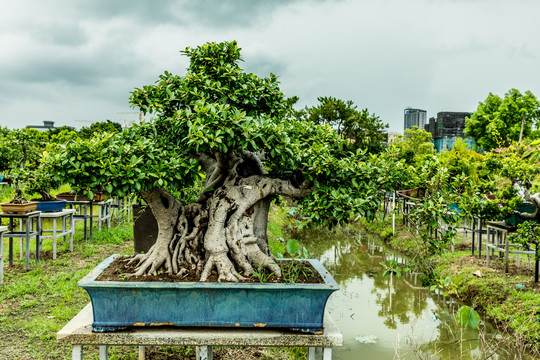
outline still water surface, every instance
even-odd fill
[[[319,259],[334,277],[341,287],[340,291],[333,293],[328,301],[327,309],[343,334],[343,347],[334,349],[334,359],[338,360],[375,359],[379,360],[392,359],[466,359],[483,358],[481,349],[484,345],[478,339],[483,336],[490,340],[486,343],[495,346],[500,344],[501,335],[487,322],[482,319],[480,331],[456,327],[453,320],[455,311],[462,305],[422,287],[416,274],[407,274],[401,279],[382,276],[383,271],[380,262],[393,258],[400,262],[408,261],[389,250],[376,240],[358,231],[350,229],[341,229],[336,231],[304,230],[290,235],[299,240],[301,244],[307,248],[310,257]],[[513,359],[520,358],[514,349],[501,348],[492,355],[491,359]],[[415,351],[423,351],[423,357],[415,356]],[[525,355],[525,359],[533,359]]]

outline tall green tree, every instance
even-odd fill
[[[130,103],[146,113],[156,114],[154,119],[119,133],[100,136],[67,143],[56,153],[49,156],[50,165],[55,166],[58,178],[90,197],[97,191],[121,196],[135,192],[148,203],[157,220],[158,236],[155,244],[147,253],[138,255],[131,260],[137,265],[136,274],[153,274],[162,269],[170,273],[182,275],[190,269],[196,269],[204,282],[215,269],[221,281],[234,281],[253,274],[258,265],[266,267],[279,276],[281,272],[269,252],[266,232],[270,203],[278,195],[297,199],[313,219],[321,222],[340,223],[377,208],[383,188],[377,179],[384,180],[388,173],[375,160],[371,165],[343,149],[345,142],[333,129],[292,118],[291,100],[285,98],[275,75],[261,77],[245,72],[239,67],[240,51],[236,42],[210,43],[183,51],[190,61],[186,74],[181,76],[164,72],[153,85],[147,85],[132,92]]]
[[[404,159],[407,163],[412,165],[417,164],[426,156],[430,156],[436,153],[433,142],[432,134],[415,126],[413,128],[405,130],[403,135],[398,136],[392,143],[391,148],[397,151],[399,159]]]
[[[339,135],[348,140],[349,148],[353,150],[359,149],[366,150],[371,153],[379,153],[385,146],[386,135],[383,131],[388,128],[388,124],[384,124],[378,116],[369,113],[368,109],[357,110],[357,106],[351,100],[345,101],[332,97],[318,97],[319,105],[311,107],[306,107],[304,111],[300,112],[300,116],[313,123],[319,125],[330,125]]]
[[[107,120],[103,122],[96,122],[87,127],[83,127],[78,133],[79,137],[87,139],[91,138],[95,133],[114,133],[122,131],[122,127],[120,123],[114,122],[110,120]]]
[[[503,99],[497,95],[490,93],[484,102],[480,102],[476,110],[471,117],[466,119],[465,134],[472,137],[475,141],[485,152],[495,148],[507,147],[514,141],[520,140],[520,133],[522,138],[529,136],[532,131],[533,125],[538,126],[540,119],[540,103],[536,97],[529,91],[522,93],[516,89],[512,89],[505,94]]]

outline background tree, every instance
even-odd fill
[[[320,104],[313,107],[307,107],[298,114],[305,119],[317,125],[330,125],[341,136],[349,141],[349,148],[353,150],[359,149],[366,150],[371,153],[379,153],[385,146],[386,135],[383,130],[388,128],[388,124],[383,124],[379,117],[374,114],[369,114],[368,108],[361,110],[357,110],[357,106],[351,100],[345,101],[331,97],[319,97],[318,100]]]
[[[8,176],[13,182],[16,193],[14,199],[10,202],[17,203],[21,203],[26,202],[20,185],[29,179],[31,172],[39,167],[41,154],[46,145],[48,138],[46,132],[41,132],[37,130],[28,128],[12,130],[6,133],[0,140],[0,148],[3,154],[0,158],[0,165]]]
[[[213,271],[217,271],[219,281],[234,281],[254,273],[254,267],[265,266],[279,276],[281,272],[268,250],[266,231],[270,203],[278,195],[302,200],[303,208],[317,216],[317,221],[331,223],[346,222],[361,210],[376,208],[380,191],[376,181],[356,181],[357,176],[367,165],[345,150],[345,141],[330,127],[311,124],[290,117],[294,100],[286,99],[280,89],[275,74],[263,78],[243,71],[239,66],[240,50],[235,42],[205,44],[182,52],[191,60],[185,76],[178,76],[165,71],[154,85],[145,86],[132,92],[131,103],[145,113],[155,113],[155,119],[116,134],[103,134],[89,140],[83,139],[65,144],[60,151],[48,157],[49,164],[55,166],[58,178],[89,197],[96,191],[122,196],[135,191],[147,202],[156,218],[159,230],[155,245],[145,254],[135,256],[132,260],[137,266],[136,274],[154,274],[161,269],[181,276],[191,269],[199,272],[201,281],[207,280]],[[375,163],[367,167],[373,172]]]
[[[484,151],[488,151],[494,148],[499,148],[508,146],[514,141],[520,141],[520,135],[524,138],[530,135],[534,124],[538,127],[540,116],[540,103],[534,95],[528,90],[523,95],[517,89],[512,89],[505,94],[504,98],[490,93],[484,102],[480,102],[476,110],[471,117],[466,119],[465,134],[472,137],[475,141]],[[521,132],[522,126],[523,122],[523,131]]]
[[[403,135],[399,135],[393,142],[391,146],[398,154],[399,159],[404,159],[407,163],[412,165],[421,162],[424,157],[436,154],[432,138],[432,134],[415,126],[413,128],[405,130]]]
[[[82,127],[78,134],[79,137],[87,139],[91,138],[95,133],[111,133],[122,132],[122,127],[120,123],[114,122],[110,120],[107,120],[103,122],[96,122],[87,127]]]

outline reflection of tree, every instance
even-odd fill
[[[414,320],[421,317],[429,306],[429,299],[436,295],[419,287],[414,274],[405,273],[403,279],[382,276],[383,269],[379,262],[393,258],[406,265],[406,259],[385,249],[381,252],[378,247],[382,246],[380,241],[370,238],[354,229],[348,228],[338,228],[333,230],[304,228],[295,233],[286,234],[290,238],[295,238],[308,249],[310,257],[320,259],[346,293],[346,285],[352,283],[351,279],[363,280],[366,276],[371,278],[373,286],[371,291],[379,308],[378,315],[389,329],[397,329],[398,325],[414,323]],[[420,339],[418,343],[410,344],[416,349],[427,355],[420,358],[436,358],[449,359],[458,358],[465,359],[480,358],[479,353],[489,353],[486,349],[486,343],[475,340],[480,336],[477,330],[459,328],[454,321],[453,314],[463,304],[452,301],[450,297],[439,297],[433,301],[438,305],[433,310],[433,317],[437,324],[433,331],[432,338]],[[492,326],[482,330],[487,337],[495,337]],[[497,344],[500,342],[491,339],[488,344]],[[372,243],[378,248],[373,250]]]
[[[290,235],[297,239],[301,244],[307,248],[310,257],[320,259],[323,264],[341,286],[345,289],[347,280],[355,278],[362,280],[366,275],[372,277],[376,271],[380,271],[377,267],[379,259],[372,259],[367,254],[367,249],[365,244],[357,240],[360,236],[359,232],[345,228],[338,228],[332,231],[325,229],[304,229]]]
[[[376,303],[381,306],[378,315],[383,318],[385,325],[392,329],[396,329],[398,321],[402,324],[408,324],[411,320],[420,316],[427,307],[427,301],[428,295],[425,290],[412,290],[403,279],[399,279],[395,277],[391,278],[389,277],[383,278],[379,271],[373,284],[377,284],[372,292],[376,297]]]
[[[346,281],[353,278],[362,280],[366,275],[373,279],[373,288],[372,292],[376,297],[376,302],[380,307],[379,316],[384,319],[385,325],[393,329],[397,328],[397,323],[406,324],[412,319],[419,317],[427,307],[427,301],[428,293],[424,290],[412,290],[404,280],[382,276],[382,266],[379,264],[384,257],[394,257],[395,255],[386,250],[382,252],[373,250],[373,243],[378,247],[383,247],[379,241],[368,237],[357,230],[343,227],[332,230],[306,228],[290,235],[295,238],[308,249],[310,257],[319,259],[323,258],[323,264],[345,291]],[[405,260],[397,258],[400,262]],[[331,260],[325,261],[326,257]]]

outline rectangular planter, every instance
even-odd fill
[[[47,212],[56,212],[61,211],[65,208],[67,200],[58,200],[54,201],[38,201],[37,208],[36,206],[36,211]]]
[[[29,212],[35,211],[37,206],[37,202],[27,202],[29,203],[21,204],[1,203],[0,205],[3,212],[6,213],[12,213],[23,214]]]
[[[104,332],[124,329],[136,326],[170,325],[175,326],[226,327],[274,327],[314,333],[322,330],[325,305],[331,293],[339,289],[337,283],[319,261],[312,259],[308,260],[324,279],[325,284],[230,283],[196,282],[126,282],[96,281],[97,276],[119,255],[113,255],[100,264],[77,284],[89,293],[93,308],[92,332]]]
[[[56,198],[61,199],[63,199],[69,201],[89,201],[89,199],[83,196],[61,193],[56,195]],[[95,194],[93,198],[93,201],[101,201],[105,199],[107,195],[101,194]]]
[[[513,214],[512,216],[506,219],[505,220],[506,225],[507,224],[516,226],[526,221],[538,222],[538,220],[536,219],[526,219],[522,217],[517,214]],[[518,207],[517,211],[521,213],[534,213],[536,209],[534,205],[529,203],[524,203]]]

